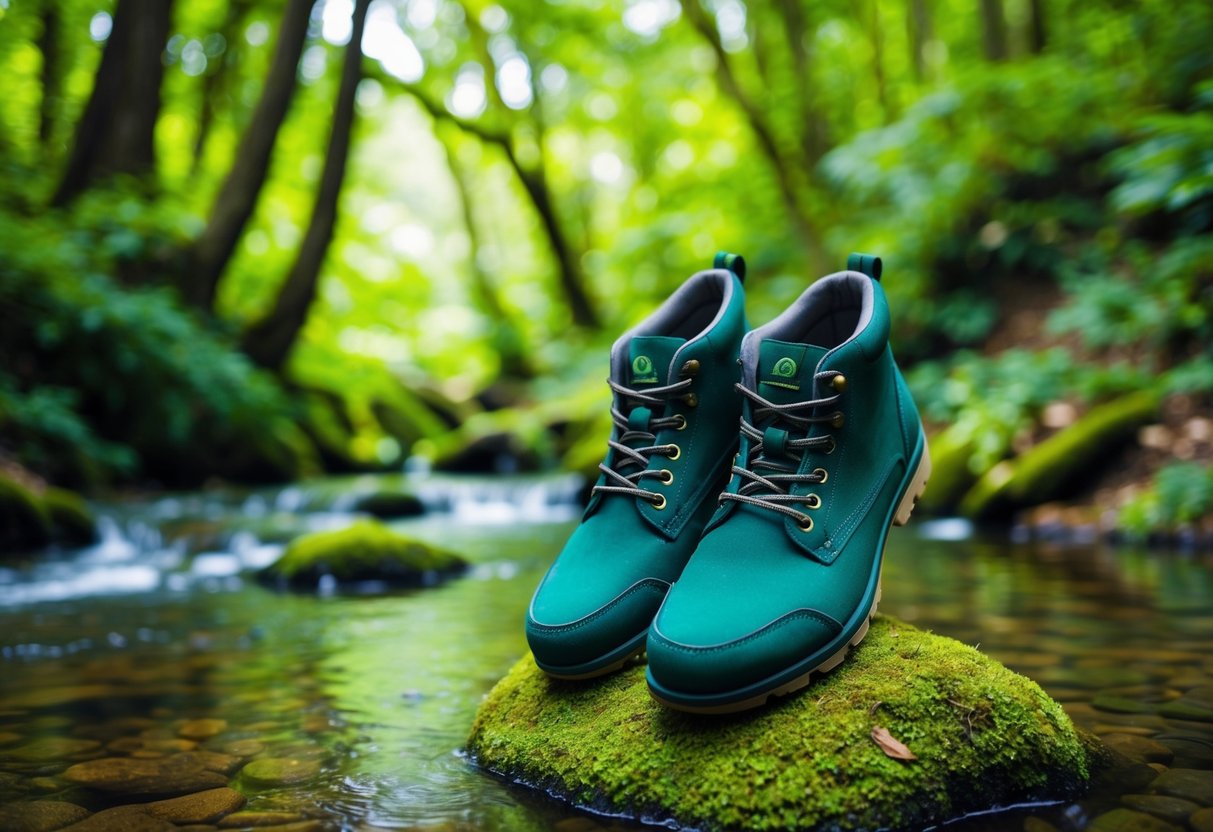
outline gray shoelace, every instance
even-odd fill
[[[625,443],[634,441],[653,442],[658,431],[669,427],[680,428],[685,426],[687,420],[680,413],[670,416],[650,418],[646,430],[634,430],[629,423],[629,418],[616,406],[612,406],[611,413],[613,421],[620,433],[618,439],[610,439],[607,445],[616,452],[613,467],[603,462],[598,467],[612,485],[595,485],[591,493],[617,493],[644,499],[655,505],[664,506],[664,495],[641,487],[639,483],[646,478],[656,478],[668,483],[665,470],[649,470],[650,458],[655,455],[677,458],[680,450],[676,444],[632,446]],[[643,391],[629,388],[608,378],[608,383],[615,395],[617,403],[630,402],[637,406],[664,407],[669,400],[677,397],[693,383],[692,378],[685,378],[675,383],[649,388]],[[623,472],[631,468],[636,469],[628,473]]]
[[[754,421],[760,424],[768,422],[766,429],[760,429],[741,417],[741,431],[751,440],[749,468],[734,464],[731,469],[733,475],[741,477],[743,483],[736,492],[723,492],[720,501],[730,500],[769,509],[792,518],[806,531],[813,527],[812,516],[793,506],[802,505],[809,510],[817,510],[822,504],[821,498],[813,493],[798,495],[788,493],[794,485],[824,483],[829,475],[822,467],[805,474],[798,474],[799,460],[808,450],[825,449],[828,454],[833,451],[835,440],[829,435],[791,439],[777,423],[785,423],[794,429],[807,432],[814,423],[826,423],[840,427],[842,414],[838,411],[818,415],[815,411],[832,407],[841,399],[841,392],[821,398],[778,405],[739,383],[735,388],[751,401]],[[766,449],[767,431],[774,428],[782,441],[782,449]],[[815,383],[830,383],[842,373],[829,371],[815,374]]]

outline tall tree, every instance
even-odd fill
[[[241,139],[235,159],[212,207],[207,225],[193,247],[182,292],[187,301],[203,309],[212,310],[220,278],[253,212],[268,175],[273,148],[295,92],[298,64],[302,53],[314,0],[287,0],[275,50],[264,86],[249,123]]]
[[[246,332],[242,344],[244,350],[258,365],[276,370],[283,366],[305,322],[315,296],[320,273],[335,227],[339,198],[347,164],[355,115],[355,100],[357,88],[362,76],[362,40],[367,13],[371,0],[356,0],[349,43],[345,52],[329,142],[320,183],[311,218],[295,261],[269,313]]]
[[[96,181],[115,174],[147,175],[155,170],[154,132],[161,106],[161,85],[164,67],[162,57],[171,24],[172,0],[119,0],[113,14],[111,30],[96,73],[92,92],[77,126],[72,150],[52,204],[66,204]]]
[[[44,0],[40,11],[41,27],[36,43],[41,56],[40,80],[41,84],[38,138],[44,154],[48,154],[54,130],[55,112],[61,93],[62,72],[61,61],[61,24],[58,4],[52,0]]]
[[[1007,60],[1009,54],[1006,17],[1002,0],[980,0],[980,9],[982,29],[983,49],[986,59],[992,62]]]
[[[933,39],[933,22],[930,5],[927,0],[909,0],[906,19],[911,61],[915,79],[920,82],[924,80],[926,75],[925,46]]]
[[[1046,14],[1044,6],[1044,0],[1029,0],[1029,36],[1028,40],[1029,48],[1032,54],[1039,54],[1044,50],[1047,40],[1047,28],[1045,18]]]
[[[191,166],[191,175],[198,174],[215,117],[217,100],[223,95],[238,55],[237,42],[245,19],[253,7],[251,0],[230,0],[224,20],[217,34],[223,41],[223,51],[216,59],[209,62],[202,80],[200,95],[198,123]]]

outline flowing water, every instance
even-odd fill
[[[568,479],[465,479],[430,477],[411,482],[431,510],[423,517],[392,523],[401,530],[462,552],[476,564],[468,575],[435,588],[375,597],[280,594],[257,585],[248,574],[275,558],[292,534],[351,523],[350,493],[401,485],[399,476],[324,482],[277,492],[198,494],[102,507],[104,540],[86,551],[57,553],[0,571],[0,806],[61,799],[95,810],[133,802],[122,794],[72,786],[59,776],[73,762],[127,755],[171,791],[173,778],[227,779],[250,798],[246,810],[284,813],[275,819],[302,829],[556,830],[635,829],[633,821],[591,816],[475,770],[459,752],[480,699],[526,648],[520,623],[531,591],[575,522],[578,482]],[[1082,800],[963,819],[953,830],[1081,830],[1118,805],[1170,818],[1178,830],[1213,799],[1213,559],[1194,555],[1005,542],[1005,533],[979,537],[960,521],[933,521],[894,531],[889,541],[881,610],[971,644],[1041,683],[1082,727],[1108,737],[1139,762],[1119,764]],[[1142,798],[1163,766],[1204,771],[1166,797]],[[244,765],[259,758],[290,759],[289,768]],[[1130,830],[1146,816],[1119,814]]]

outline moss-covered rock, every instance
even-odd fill
[[[459,555],[400,534],[375,521],[362,521],[340,530],[319,532],[303,535],[289,544],[281,558],[261,573],[264,580],[300,588],[313,588],[322,577],[331,576],[340,584],[355,584],[373,581],[395,586],[431,585],[466,570],[467,562]]]
[[[415,516],[425,513],[424,504],[416,495],[406,491],[387,489],[357,495],[353,504],[353,510],[381,518],[393,518]]]
[[[1076,791],[1087,782],[1093,753],[1060,707],[1036,685],[968,646],[879,616],[866,639],[840,667],[797,696],[757,711],[728,718],[695,717],[667,710],[650,698],[640,665],[589,684],[550,681],[527,656],[489,694],[475,719],[468,746],[473,758],[487,769],[588,807],[703,828],[746,829],[836,829],[917,828],[964,813],[1031,799],[1056,798]],[[878,726],[906,745],[918,759],[904,761],[888,757],[872,737]]]
[[[69,545],[87,545],[98,541],[97,526],[95,516],[83,498],[74,492],[50,486],[41,497],[51,524],[53,536],[58,540]]]
[[[15,479],[0,473],[0,546],[21,548],[45,545],[50,539],[52,526],[45,505],[35,492]]]

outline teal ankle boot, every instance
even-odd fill
[[[847,270],[818,280],[780,317],[747,335],[742,346],[743,379],[738,387],[745,400],[738,456],[731,479],[699,545],[657,615],[647,641],[649,688],[657,700],[677,709],[709,714],[744,710],[807,685],[812,673],[830,670],[864,637],[878,600],[883,549],[891,524],[905,524],[931,470],[921,419],[888,346],[889,310],[879,279],[880,259],[854,255]]]
[[[652,618],[685,565],[714,510],[736,448],[741,399],[735,389],[740,344],[746,330],[743,287],[744,261],[732,255],[718,255],[715,269],[694,274],[653,315],[618,339],[611,350],[609,384],[613,392],[613,431],[599,477],[582,520],[536,590],[526,617],[526,635],[538,666],[552,676],[571,679],[587,678],[613,671],[642,651]]]

